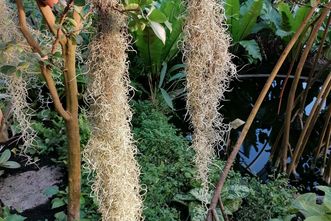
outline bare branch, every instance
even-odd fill
[[[57,91],[54,80],[53,79],[49,69],[48,68],[45,64],[41,64],[41,72],[45,80],[51,95],[55,108],[59,115],[63,117],[67,121],[71,119],[71,115],[65,110],[61,102],[58,94]]]
[[[29,31],[28,27],[27,26],[26,17],[22,0],[16,0],[16,3],[18,12],[20,28],[23,35],[34,52],[37,52],[42,58],[43,56],[42,51],[40,46],[39,44],[33,37]]]

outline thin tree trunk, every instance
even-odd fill
[[[65,119],[68,147],[68,212],[68,221],[80,221],[80,202],[81,180],[81,164],[80,141],[78,113],[78,92],[76,74],[76,51],[77,45],[72,39],[78,35],[81,27],[81,19],[80,12],[83,8],[78,5],[73,13],[73,17],[77,24],[75,30],[69,38],[62,34],[61,26],[57,28],[56,19],[50,7],[43,5],[40,1],[36,0],[38,6],[50,30],[56,37],[54,45],[58,42],[61,44],[62,50],[62,55],[64,59],[64,68],[63,72],[66,97],[66,110],[63,106],[57,93],[54,80],[52,77],[52,73],[48,66],[42,62],[40,64],[42,73],[49,89],[56,111]],[[21,31],[32,49],[43,57],[42,51],[39,44],[30,33],[27,25],[23,2],[22,0],[16,0],[16,4],[18,9],[18,14]],[[61,19],[63,21],[73,1],[71,0],[68,6],[64,12]]]
[[[68,200],[68,221],[79,221],[80,215],[80,201],[81,165],[80,142],[79,126],[78,115],[78,93],[76,76],[75,57],[76,45],[68,38],[66,55],[67,67],[66,65],[67,73],[67,82],[68,87],[66,93],[66,99],[69,100],[68,104],[70,104],[67,108],[71,115],[71,120],[66,121],[66,125],[68,141],[68,191],[69,195]]]

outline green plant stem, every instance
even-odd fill
[[[317,4],[313,7],[310,10],[302,23],[284,50],[276,64],[258,98],[252,110],[238,139],[230,155],[222,172],[221,172],[219,180],[216,186],[214,194],[211,201],[207,216],[207,221],[212,221],[212,215],[211,211],[216,208],[217,204],[219,198],[227,176],[234,162],[242,144],[255,117],[264,99],[278,72],[292,48],[297,41],[307,24],[309,20],[313,15],[319,1],[317,1]]]

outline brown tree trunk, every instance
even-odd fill
[[[68,201],[68,221],[78,221],[80,217],[80,199],[81,167],[80,144],[79,124],[78,117],[78,93],[76,75],[75,61],[75,57],[76,45],[69,38],[66,47],[67,45],[67,50],[65,50],[66,66],[66,81],[67,88],[66,92],[67,106],[67,110],[71,113],[71,118],[66,121],[66,125],[68,141],[68,194],[69,192]]]
[[[41,61],[40,64],[41,68],[41,72],[45,80],[53,100],[56,111],[64,118],[66,124],[66,128],[68,147],[68,212],[68,221],[80,221],[80,201],[81,179],[81,162],[80,141],[78,113],[78,94],[76,74],[76,58],[75,60],[77,44],[72,39],[78,35],[81,27],[81,18],[80,13],[82,9],[82,6],[77,6],[73,13],[73,17],[77,24],[75,30],[69,38],[68,38],[62,34],[61,27],[69,9],[73,6],[73,0],[70,1],[67,7],[66,7],[60,20],[60,27],[57,29],[55,16],[49,6],[41,4],[40,1],[36,0],[41,13],[43,16],[50,30],[56,37],[53,47],[54,49],[57,43],[60,43],[62,48],[62,55],[64,59],[64,81],[66,97],[66,109],[64,109],[57,92],[50,67]],[[23,2],[22,0],[16,0],[16,5],[17,5],[20,28],[24,36],[34,52],[36,52],[45,59],[47,59],[43,54],[40,45],[33,37],[29,31],[27,25]]]

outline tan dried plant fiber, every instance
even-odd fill
[[[84,152],[84,156],[88,169],[90,169],[95,173],[94,182],[92,188],[99,203],[99,211],[101,212],[103,221],[137,221],[142,220],[142,200],[140,194],[140,185],[139,181],[140,169],[135,159],[137,149],[134,144],[130,126],[132,114],[129,104],[129,98],[130,83],[128,75],[127,50],[129,46],[128,41],[128,36],[125,16],[113,10],[112,7],[118,1],[100,1],[96,0],[91,2],[99,9],[99,31],[97,35],[90,45],[90,55],[89,60],[90,74],[89,72],[90,81],[88,87],[88,102],[91,103],[89,117],[92,128],[92,133],[88,144]]]
[[[202,185],[205,191],[208,192],[208,176],[209,166],[214,155],[214,148],[217,146],[221,147],[225,145],[226,134],[229,130],[228,125],[224,124],[222,115],[219,113],[220,101],[224,99],[224,94],[229,88],[229,84],[232,78],[236,76],[236,68],[231,60],[232,56],[229,52],[230,40],[230,36],[226,33],[227,28],[224,22],[224,8],[215,0],[191,0],[187,2],[187,14],[186,23],[184,27],[184,60],[186,64],[187,82],[187,107],[194,131],[193,142],[193,147],[196,153],[195,160],[198,172],[198,179],[202,181]]]
[[[22,76],[18,76],[14,73],[8,76],[4,73],[0,73],[2,78],[7,82],[7,92],[10,97],[10,113],[12,113],[14,119],[18,124],[23,142],[22,148],[21,149],[23,154],[27,157],[28,161],[27,163],[30,163],[32,159],[27,155],[25,153],[26,149],[32,145],[35,136],[35,132],[31,126],[31,115],[28,113],[32,111],[31,110],[28,101],[27,81]],[[30,50],[21,33],[18,28],[16,20],[17,15],[13,9],[8,6],[8,2],[4,0],[0,0],[0,7],[2,11],[2,16],[0,20],[0,42],[2,43],[15,42],[15,45],[9,48],[2,52],[3,64],[0,65],[7,64],[15,66],[20,62],[19,58],[19,54],[26,50]]]

